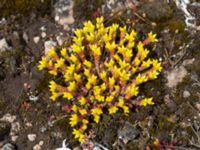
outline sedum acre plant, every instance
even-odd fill
[[[73,41],[70,47],[61,49],[61,50],[50,49],[47,54],[43,56],[38,66],[39,70],[47,69],[49,73],[53,75],[57,80],[59,77],[59,81],[50,81],[49,85],[51,94],[52,94],[51,98],[54,102],[60,97],[62,97],[69,101],[70,122],[75,138],[82,142],[86,139],[86,131],[90,122],[99,123],[102,114],[105,113],[112,115],[120,111],[126,114],[130,113],[130,108],[134,105],[141,106],[154,105],[152,98],[136,99],[139,93],[139,86],[143,83],[157,78],[162,69],[161,64],[158,60],[149,58],[147,57],[149,52],[146,45],[157,41],[156,36],[157,35],[150,32],[144,41],[136,41],[136,37],[137,33],[133,30],[128,34],[126,26],[120,27],[117,23],[107,27],[104,26],[104,17],[96,18],[96,24],[94,25],[91,21],[85,22],[83,28],[75,30],[74,33]]]

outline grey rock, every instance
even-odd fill
[[[9,46],[5,38],[2,39],[0,39],[0,54],[3,52],[7,50],[10,50],[12,48],[10,47]]]
[[[73,1],[69,0],[57,0],[55,4],[54,5],[54,18],[57,23],[61,25],[66,26],[74,23],[75,20],[73,16],[73,5],[74,5]]]
[[[133,140],[140,134],[140,130],[135,126],[128,122],[125,122],[125,126],[124,124],[123,128],[118,130],[118,138],[122,140],[124,144],[128,143],[129,141]]]
[[[47,54],[48,50],[52,48],[54,48],[58,45],[57,44],[55,41],[51,40],[47,41],[46,40],[44,44],[45,50],[45,54]]]
[[[29,42],[29,38],[26,32],[24,32],[22,37],[23,37],[24,40],[27,44]]]
[[[15,145],[14,145],[10,143],[6,143],[2,148],[1,150],[17,150]]]

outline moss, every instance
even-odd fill
[[[183,32],[185,28],[185,24],[182,20],[178,20],[172,19],[173,20],[169,20],[167,23],[166,22],[164,26],[168,28],[169,28],[170,31],[175,32],[176,31]]]
[[[0,6],[0,17],[6,17],[12,14],[19,13],[26,14],[28,12],[35,10],[37,12],[41,12],[39,13],[44,14],[50,11],[49,7],[50,9],[51,0],[44,0],[43,4],[41,1],[42,0],[3,0],[3,1]]]
[[[78,0],[74,0],[74,9],[75,17],[78,21],[79,19],[79,23],[82,20],[89,20],[94,17],[94,14],[97,9],[101,7],[101,6],[104,2],[104,0],[80,0],[82,1]]]

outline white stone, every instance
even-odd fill
[[[64,42],[64,38],[60,36],[57,36],[56,39],[58,43],[59,46],[62,46]]]
[[[50,41],[45,41],[44,45],[45,49],[45,54],[47,54],[49,49],[54,48],[57,46],[56,42],[52,40],[48,40]]]
[[[38,44],[38,43],[40,39],[40,38],[41,37],[37,36],[33,38],[34,43],[37,44]]]
[[[13,135],[12,137],[11,135],[11,139],[13,142],[17,142],[15,141],[17,140],[19,136],[15,135]]]
[[[9,47],[7,42],[5,38],[4,38],[0,40],[0,53],[10,49],[10,47]]]
[[[187,73],[187,69],[186,71],[185,67],[181,66],[181,67],[173,69],[173,70],[167,73],[167,81],[168,79],[167,85],[169,88],[173,88],[177,86],[179,82],[180,84],[183,80],[185,76],[186,78]]]
[[[189,91],[185,90],[183,93],[183,97],[186,98],[190,97],[191,95]]]
[[[39,144],[41,147],[44,143],[44,141],[40,141]]]
[[[36,137],[37,137],[36,134],[28,134],[27,136],[29,141],[32,141],[30,142],[35,141]]]
[[[24,40],[27,44],[29,41],[29,40],[28,36],[26,32],[24,32],[22,37],[23,37]]]
[[[29,122],[28,121],[25,125],[28,127],[32,127],[33,125]]]
[[[42,31],[46,31],[46,29],[43,25],[40,29]]]
[[[41,150],[41,146],[38,144],[36,144],[33,148],[33,150]]]
[[[10,123],[12,123],[16,120],[16,116],[14,115],[10,115],[12,114],[8,113],[4,115],[0,120],[2,121],[6,121]]]
[[[45,38],[46,36],[46,32],[42,32],[41,35],[42,38]]]

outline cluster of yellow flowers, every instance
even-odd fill
[[[131,106],[136,105],[142,106],[153,105],[154,103],[151,98],[145,98],[141,100],[135,100],[139,93],[139,85],[150,80],[156,79],[162,69],[161,64],[158,60],[147,58],[149,51],[146,47],[147,44],[157,41],[156,34],[150,32],[145,40],[143,41],[136,42],[136,36],[137,34],[133,29],[129,34],[126,27],[127,26],[121,27],[117,24],[113,24],[107,27],[104,26],[104,17],[96,18],[96,24],[94,25],[91,21],[85,22],[83,28],[75,30],[72,44],[68,49],[64,48],[60,50],[50,49],[46,55],[42,57],[38,67],[40,70],[47,69],[49,73],[56,77],[63,78],[63,81],[59,84],[54,81],[50,81],[50,90],[52,94],[51,98],[54,102],[59,97],[63,97],[70,101],[71,101],[70,112],[71,110],[70,124],[73,129],[74,136],[81,142],[85,140],[85,134],[89,121],[93,120],[94,122],[99,123],[102,113],[114,114],[117,112],[121,111],[127,114],[129,113]]]

